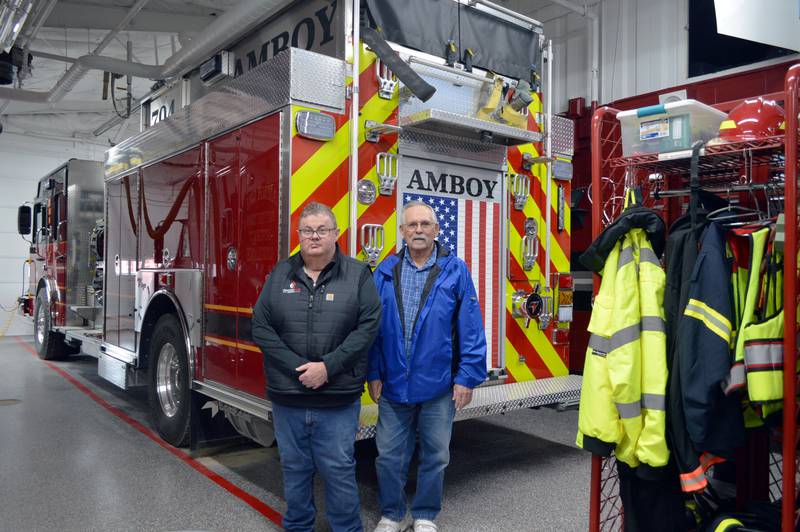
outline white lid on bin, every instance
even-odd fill
[[[727,115],[723,112],[716,109],[708,105],[693,99],[684,100],[662,104],[654,105],[626,111],[621,111],[617,114],[617,118],[621,120],[627,118],[635,117],[640,118],[661,115],[673,116],[696,113],[706,113],[718,118],[721,121],[725,119]]]

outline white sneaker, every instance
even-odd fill
[[[382,517],[373,532],[400,532],[401,528],[401,523],[392,520],[386,517]]]
[[[415,519],[413,523],[413,528],[414,532],[438,532],[438,527],[433,521],[424,519]]]

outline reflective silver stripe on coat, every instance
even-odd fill
[[[642,247],[640,250],[640,262],[648,262],[654,264],[660,268],[661,264],[655,252],[651,248]]]
[[[725,393],[728,394],[735,389],[742,387],[745,383],[745,369],[744,364],[738,363],[732,366],[728,376],[722,381],[721,385]]]
[[[642,408],[652,410],[656,410],[665,411],[666,405],[665,396],[662,394],[642,394],[641,403]]]
[[[745,362],[748,366],[757,365],[783,365],[783,343],[776,343],[766,344],[754,344],[748,345],[745,342]]]
[[[641,412],[640,407],[641,409],[640,401],[637,401],[629,403],[616,403],[616,407],[619,413],[619,417],[623,419],[627,419],[639,417]]]
[[[689,302],[686,306],[685,310],[690,310],[699,314],[700,314],[707,320],[717,327],[726,334],[729,338],[731,334],[731,327],[721,321],[709,313],[703,308],[693,304],[694,303]]]
[[[656,316],[645,316],[640,322],[621,329],[608,338],[595,334],[591,335],[588,345],[592,350],[592,354],[600,356],[604,356],[611,351],[622,347],[641,338],[641,331],[661,332],[665,332],[666,328],[664,319]]]
[[[618,270],[627,264],[634,261],[634,253],[633,248],[634,247],[630,246],[623,249],[620,253],[618,263]]]
[[[650,331],[666,333],[666,328],[665,321],[663,318],[656,316],[646,316],[642,317],[641,326],[641,331]]]
[[[598,356],[605,357],[608,352],[610,348],[610,339],[593,333],[590,337],[588,347],[592,349],[592,354]]]
[[[614,333],[610,339],[609,346],[609,351],[617,349],[639,339],[641,334],[641,323],[637,323],[624,328]]]

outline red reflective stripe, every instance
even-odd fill
[[[200,463],[187,454],[173,447],[165,442],[152,431],[103,399],[67,372],[49,361],[41,361],[46,365],[64,378],[100,406],[132,427],[188,465],[242,501],[277,525],[281,525],[282,515],[271,507],[261,501],[256,497],[240,488]],[[15,336],[15,341],[33,355],[37,356],[35,350],[27,343]]]

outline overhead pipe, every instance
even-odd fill
[[[3,7],[0,10],[0,52],[7,52],[11,49],[25,22],[33,6],[33,0],[6,0]]]
[[[79,57],[51,91],[44,92],[17,90],[0,87],[0,99],[7,99],[30,102],[51,103],[59,100],[79,82],[88,70],[95,69],[114,72],[119,74],[158,80],[170,79],[180,76],[214,53],[237,37],[245,34],[254,28],[270,14],[280,2],[266,2],[262,0],[248,0],[227,11],[198,36],[166,60],[165,65],[148,65],[97,55],[130,21],[148,0],[139,0],[115,29],[111,31],[92,54]]]
[[[58,101],[75,87],[83,78],[90,68],[86,66],[80,60],[75,62],[61,78],[54,88],[50,92],[47,101],[52,102]],[[102,40],[89,56],[82,57],[94,57],[101,53],[113,40],[116,35],[127,27],[133,19],[150,0],[138,0],[130,9],[122,20],[118,23],[114,29],[107,33],[103,40]]]
[[[46,2],[38,4],[39,9],[35,11],[32,18],[22,27],[20,35],[15,44],[26,51],[30,44],[49,16],[56,4],[58,0],[46,0]]]
[[[593,11],[590,7],[594,6],[599,6],[600,2],[589,5],[590,4],[581,5],[568,0],[552,0],[553,2],[581,15],[589,20],[591,24],[591,82],[590,94],[591,102],[598,102],[600,90],[600,73],[599,69],[600,61],[600,24],[599,7]]]

